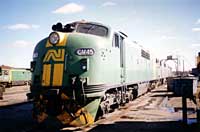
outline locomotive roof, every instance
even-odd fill
[[[79,26],[80,23],[80,25],[83,24],[87,24],[92,25],[101,26],[107,30],[106,32],[106,36],[109,35],[110,30],[111,30],[110,26],[102,24],[102,23],[95,22],[91,22],[83,20],[79,21],[75,21],[70,23],[68,23],[64,25],[60,22],[56,23],[58,24],[52,25],[52,29],[53,31],[68,32],[72,32],[76,31]],[[105,36],[104,34],[103,36]]]

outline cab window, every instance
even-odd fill
[[[9,74],[8,70],[4,70],[3,73],[5,75],[9,75]]]
[[[113,47],[119,48],[119,38],[118,34],[115,33],[113,37],[113,42],[112,43]]]
[[[99,36],[106,37],[108,34],[108,29],[106,27],[99,25],[97,25],[89,23],[81,23],[79,24],[78,25],[76,31],[82,33],[90,34]]]

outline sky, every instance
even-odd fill
[[[125,32],[129,37],[129,39],[135,41],[147,49],[161,60],[166,58],[166,56],[171,55],[175,58],[179,58],[180,65],[179,70],[183,67],[182,62],[184,61],[185,70],[189,70],[195,66],[195,58],[200,50],[200,0],[1,0],[0,9],[0,65],[10,65],[8,66],[30,68],[30,63],[35,45],[42,39],[51,33],[51,26],[59,22],[66,24],[73,21],[84,20],[98,22],[109,25],[115,29]],[[174,66],[173,62],[169,62],[170,65]]]

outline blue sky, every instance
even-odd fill
[[[32,55],[34,48],[38,41],[47,36],[48,36],[51,31],[51,26],[59,21],[65,24],[69,22],[85,19],[85,20],[92,21],[101,22],[126,33],[130,39],[136,41],[145,48],[150,50],[153,54],[161,59],[166,58],[167,55],[172,55],[181,59],[179,60],[185,60],[185,66],[187,70],[195,66],[195,57],[200,50],[200,0],[97,0],[44,0],[2,0],[0,6],[1,11],[0,14],[0,34],[1,38],[0,51],[0,64],[8,65],[16,67],[29,67],[30,62],[32,59]]]

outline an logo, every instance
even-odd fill
[[[64,61],[65,50],[64,49],[60,49],[56,50],[52,49],[50,51],[49,49],[45,56],[43,62],[49,62],[50,60],[57,61]]]

